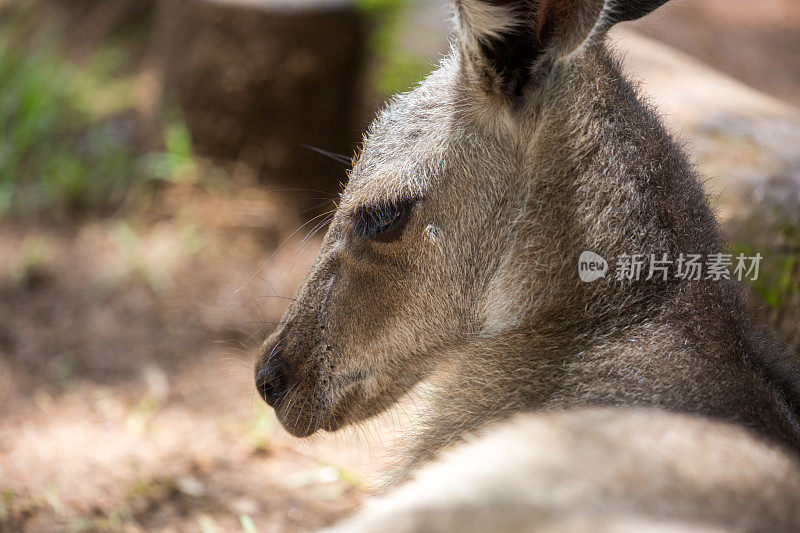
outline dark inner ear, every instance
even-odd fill
[[[490,93],[499,93],[511,99],[519,99],[528,84],[538,82],[534,78],[544,75],[550,63],[576,50],[600,23],[602,31],[606,31],[616,23],[643,17],[669,0],[455,0],[455,4],[467,22],[464,27],[465,38],[469,44],[466,49],[474,71],[480,78],[485,90]],[[490,16],[492,11],[496,14],[503,11],[515,23],[510,25],[503,19],[493,27],[480,18]],[[488,4],[494,7],[487,12],[480,13],[479,4]]]
[[[487,61],[492,72],[486,74],[499,82],[499,89],[509,97],[520,97],[526,85],[531,79],[534,64],[554,42],[560,32],[566,32],[570,13],[576,0],[488,0],[490,3],[512,7],[522,22],[511,32],[503,33],[497,38],[487,38],[480,43],[481,52]]]
[[[609,22],[613,24],[628,21],[635,20],[645,16],[667,2],[669,0],[618,0],[613,2],[608,2],[612,5],[609,11]]]
[[[522,27],[520,32],[513,34],[501,34],[499,38],[491,38],[484,40],[480,43],[481,51],[493,72],[488,76],[495,77],[500,81],[500,89],[504,94],[515,97],[521,96],[524,88],[531,77],[531,67],[536,59],[543,53],[544,47],[534,32],[527,31]]]

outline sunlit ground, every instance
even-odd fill
[[[330,523],[353,511],[378,482],[378,473],[392,460],[391,445],[413,409],[410,403],[359,429],[300,442],[287,436],[254,392],[252,373],[258,346],[275,324],[315,256],[324,226],[312,217],[334,204],[314,191],[287,191],[241,165],[213,164],[196,153],[178,108],[168,103],[161,109],[159,78],[148,58],[146,31],[138,26],[114,39],[86,38],[73,47],[32,0],[12,17],[0,16],[0,531],[308,531]],[[766,255],[763,276],[751,287],[757,312],[779,327],[782,337],[800,348],[800,222],[792,184],[800,168],[799,115],[776,102],[709,75],[704,67],[658,51],[640,44],[628,53],[631,71],[645,77],[645,89],[667,113],[669,126],[687,139],[736,249]],[[411,13],[412,25],[402,23],[402,0],[362,0],[363,8],[384,18],[370,45],[378,60],[370,81],[375,99],[418,81],[445,42],[440,8],[420,3]],[[772,15],[748,19],[748,32],[768,32]],[[785,83],[764,77],[764,89],[781,96]],[[717,28],[717,43],[731,43],[728,21]],[[776,56],[791,40],[787,37],[770,49]],[[0,0],[0,9],[14,2]]]

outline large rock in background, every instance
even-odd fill
[[[666,122],[679,138],[689,142],[688,150],[707,179],[707,186],[725,221],[746,217],[759,201],[775,196],[774,190],[781,190],[778,196],[785,197],[787,189],[800,189],[800,110],[782,101],[751,88],[707,66],[696,59],[636,33],[621,29],[614,32],[615,48],[623,55],[625,68],[633,78],[641,82],[641,88],[664,116]]]
[[[616,46],[625,56],[625,67],[634,78],[640,80],[643,91],[664,115],[668,127],[682,140],[687,142],[690,155],[698,167],[734,251],[763,256],[760,277],[752,284],[754,309],[772,325],[800,359],[800,141],[800,110],[784,102],[753,89],[672,48],[623,29],[615,32]]]
[[[289,186],[335,192],[345,177],[345,166],[310,150],[307,146],[349,155],[360,135],[357,119],[365,45],[365,30],[362,18],[352,2],[344,0],[164,0],[160,15],[160,42],[164,52],[166,87],[177,97],[198,153],[220,161],[243,161],[270,179]]]
[[[798,88],[798,76],[800,72],[800,3],[796,0],[716,0],[682,1],[673,0],[650,15],[632,24],[636,31],[693,56],[721,71],[757,89],[776,96],[795,105],[800,105],[800,92]]]

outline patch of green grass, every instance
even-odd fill
[[[120,42],[103,44],[78,64],[68,57],[62,46],[64,31],[57,21],[36,16],[40,1],[11,1],[0,21],[0,217],[41,212],[73,212],[89,209],[105,209],[117,206],[127,198],[132,188],[142,183],[156,181],[183,182],[196,171],[188,132],[180,119],[165,120],[164,153],[146,154],[137,144],[135,107],[133,99],[135,78],[130,69],[130,50]]]
[[[29,518],[42,510],[42,508],[45,503],[31,497],[15,493],[12,489],[4,488],[0,493],[0,531],[19,531]]]
[[[211,517],[204,514],[202,514],[197,517],[197,522],[200,529],[202,533],[216,533],[222,530],[217,522]]]
[[[125,524],[132,523],[133,519],[128,510],[123,509],[113,511],[106,516],[95,517],[90,519],[88,518],[78,518],[70,522],[67,530],[73,532],[84,532],[95,531],[110,532],[125,531]]]
[[[729,247],[734,254],[742,253],[749,257],[754,257],[757,253],[761,253],[763,257],[758,278],[754,280],[748,280],[749,284],[761,298],[769,308],[777,310],[786,307],[800,292],[800,239],[794,226],[787,226],[779,229],[779,239],[784,243],[779,247],[775,246],[765,252],[759,252],[753,245],[740,242],[732,242]]]
[[[754,312],[768,322],[782,341],[786,343],[796,358],[800,356],[800,210],[793,194],[775,193],[760,204],[742,220],[736,221],[731,229],[735,239],[730,246],[733,252],[752,257],[759,253],[762,257],[758,279],[747,281],[754,294]]]
[[[53,511],[57,514],[62,514],[64,509],[60,497],[59,493],[59,489],[53,485],[48,485],[45,491],[44,500],[49,504]]]
[[[0,24],[0,215],[51,209],[73,209],[116,201],[123,197],[136,177],[134,160],[136,155],[132,146],[131,99],[131,78],[116,74],[122,59],[118,50],[99,50],[86,65],[79,67],[67,60],[59,45],[61,32],[55,24],[33,24],[31,10],[21,4]],[[26,28],[34,33],[28,36]]]
[[[406,21],[405,17],[409,4],[408,0],[357,0],[356,4],[369,18],[374,26],[370,39],[370,47],[378,62],[377,68],[374,72],[372,82],[376,90],[385,96],[408,90],[412,85],[420,81],[431,69],[426,60],[402,49],[399,43],[399,37]]]
[[[125,426],[127,431],[138,435],[142,435],[146,433],[153,419],[156,415],[160,407],[159,401],[149,394],[146,394],[134,408],[125,421]]]
[[[170,497],[178,492],[177,482],[174,479],[165,477],[149,480],[140,479],[134,483],[129,492],[128,496],[128,500],[142,499],[151,500],[162,500]]]
[[[55,385],[62,391],[70,390],[77,383],[76,366],[76,358],[74,354],[68,351],[59,352],[59,353],[48,362],[48,370],[50,373],[50,378]]]
[[[244,532],[247,533],[259,533],[252,518],[249,515],[241,514],[239,516],[240,523]]]
[[[47,264],[51,257],[52,253],[52,244],[48,238],[41,236],[36,236],[25,240],[15,266],[12,271],[12,278],[16,284],[28,286],[33,284],[47,277]]]
[[[172,279],[167,269],[163,269],[161,264],[154,264],[147,261],[146,252],[146,245],[130,225],[125,220],[119,219],[111,233],[111,237],[123,258],[127,269],[124,274],[125,278],[130,277],[141,283],[148,288],[155,294],[162,294],[170,289],[172,285]]]
[[[159,180],[176,183],[189,183],[198,178],[201,174],[193,156],[193,148],[190,134],[183,120],[177,117],[176,111],[171,118],[167,120],[164,129],[164,152],[153,152],[143,156],[139,162],[141,168],[145,174]]]
[[[254,407],[254,411],[248,424],[248,436],[250,440],[252,452],[255,454],[268,454],[270,451],[270,444],[269,440],[275,425],[274,414],[265,406],[259,406]]]
[[[14,507],[14,499],[15,493],[10,489],[4,489],[0,495],[0,523],[10,518],[12,511]]]
[[[319,461],[319,464],[326,468],[335,470],[336,475],[336,479],[345,483],[355,488],[364,489],[365,487],[363,480],[354,472],[341,466],[331,463],[323,461]]]

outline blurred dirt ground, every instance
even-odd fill
[[[346,436],[301,443],[284,435],[267,407],[254,395],[252,368],[257,346],[281,314],[287,300],[271,296],[292,294],[317,252],[317,236],[304,240],[314,222],[294,233],[303,223],[284,194],[242,182],[211,192],[195,186],[169,186],[154,204],[124,218],[86,218],[70,225],[44,220],[3,222],[0,233],[0,345],[0,531],[70,531],[93,530],[152,531],[304,531],[320,527],[351,511],[371,484],[374,468],[366,447],[352,445]],[[283,242],[285,247],[268,263],[263,262]]]
[[[317,253],[320,235],[312,235],[321,219],[309,221],[297,204],[328,201],[312,191],[272,190],[246,173],[233,172],[231,180],[164,183],[155,194],[132,198],[114,212],[59,216],[43,213],[0,221],[0,532],[33,531],[309,531],[332,522],[353,511],[377,483],[377,473],[384,466],[400,415],[395,413],[355,432],[299,442],[287,436],[253,391],[252,367],[258,344],[272,328]],[[792,100],[785,88],[800,79],[794,32],[774,30],[786,20],[767,8],[722,19],[712,13],[735,5],[710,1],[687,10],[674,33],[657,24],[653,34],[704,58],[693,38],[709,49],[705,58],[718,64],[742,52],[764,71],[730,63],[764,82],[763,89]],[[709,125],[699,119],[687,131],[705,172],[722,174],[732,168],[785,175],[800,167],[794,154],[781,159],[777,170],[764,164],[764,146],[778,146],[770,137],[755,139],[728,119]],[[736,5],[786,7],[796,9],[798,2],[737,0]],[[442,10],[423,4],[413,15],[429,21]],[[729,48],[732,40],[764,42],[763,48]],[[428,35],[427,47],[444,46],[440,35]],[[681,2],[664,16],[674,16],[690,2]],[[796,277],[800,261],[783,266]],[[683,121],[670,100],[665,111]],[[794,313],[784,320],[796,332]],[[429,31],[442,32],[438,17]],[[706,34],[697,23],[710,20]],[[797,253],[796,234],[790,251]]]

